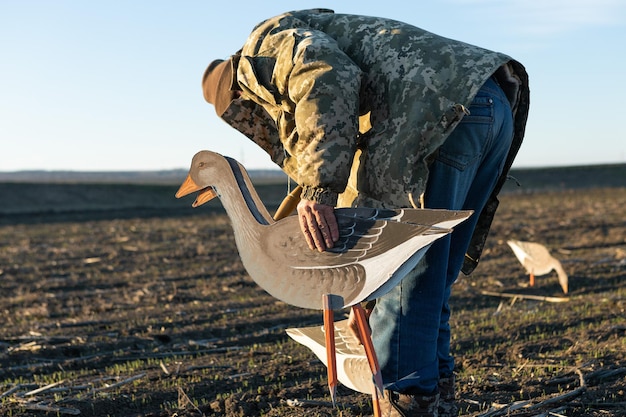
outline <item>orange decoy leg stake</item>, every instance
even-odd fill
[[[336,392],[338,381],[337,374],[334,323],[334,310],[343,308],[343,297],[331,294],[323,294],[323,306],[324,328],[325,339],[327,358],[327,370],[328,384],[332,401],[334,407],[336,404]]]
[[[368,362],[373,376],[373,402],[374,416],[380,416],[380,408],[378,399],[383,396],[383,385],[381,372],[371,337],[371,333],[364,309],[362,308],[360,304],[357,304],[352,306],[353,311],[356,319],[360,338],[363,344]]]

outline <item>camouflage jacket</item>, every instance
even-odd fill
[[[478,261],[497,203],[496,197],[522,140],[528,109],[528,81],[523,66],[506,55],[442,37],[402,22],[382,18],[340,14],[324,9],[313,9],[286,13],[269,19],[256,26],[241,50],[234,58],[237,81],[243,92],[240,98],[233,101],[222,116],[225,121],[262,147],[287,174],[303,187],[302,197],[325,204],[385,207],[416,207],[426,187],[429,163],[437,149],[459,122],[474,96],[487,79],[495,74],[512,103],[515,114],[516,133],[504,173],[490,201],[481,216],[463,272],[469,273]]]

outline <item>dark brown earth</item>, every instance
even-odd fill
[[[312,353],[286,336],[284,328],[322,323],[320,312],[295,308],[271,298],[249,278],[238,258],[228,219],[215,205],[192,210],[188,199],[183,208],[125,207],[115,210],[80,209],[4,215],[0,222],[0,321],[0,415],[7,416],[250,416],[371,416],[370,397],[339,386],[338,408],[331,407],[323,366]],[[461,277],[453,290],[453,348],[458,363],[456,368],[458,399],[464,415],[559,416],[626,416],[626,187],[505,193],[480,265],[471,277]],[[544,243],[562,263],[570,278],[570,294],[563,296],[554,273],[537,279],[536,287],[528,287],[528,277],[505,242],[510,238]],[[174,190],[166,187],[162,193],[170,198]],[[526,295],[551,298],[529,300]]]

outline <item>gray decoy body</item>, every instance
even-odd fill
[[[544,246],[538,243],[525,241],[513,240],[508,240],[507,243],[509,245],[519,261],[523,265],[527,272],[531,277],[531,285],[534,285],[534,276],[542,276],[548,274],[552,271],[556,271],[560,285],[564,293],[568,294],[568,276],[564,270],[560,262],[550,254],[549,250]]]
[[[254,281],[275,298],[298,307],[322,310],[322,294],[331,294],[342,297],[344,307],[375,298],[389,291],[414,267],[435,240],[451,232],[451,228],[469,217],[473,211],[406,209],[339,208],[335,212],[340,230],[340,238],[333,248],[322,252],[311,250],[303,238],[297,216],[289,216],[275,222],[256,192],[245,168],[235,160],[210,151],[200,151],[194,156],[187,179],[175,196],[181,197],[195,191],[201,191],[194,205],[199,205],[200,194],[209,192],[210,198],[218,195],[232,223],[236,244],[244,267]]]

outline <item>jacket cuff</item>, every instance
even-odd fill
[[[328,205],[334,207],[337,205],[338,193],[332,191],[328,189],[322,188],[316,188],[309,186],[304,185],[303,190],[301,196],[302,199],[313,201],[320,204]]]

